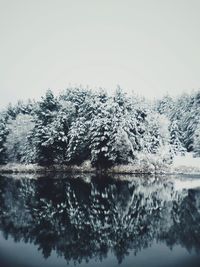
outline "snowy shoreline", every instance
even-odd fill
[[[8,164],[0,166],[0,174],[11,173],[43,173],[41,174],[50,173],[92,173],[96,173],[119,174],[136,174],[153,175],[157,174],[164,175],[184,174],[191,175],[200,175],[200,158],[193,158],[191,154],[189,152],[184,156],[176,156],[172,164],[167,166],[157,166],[140,164],[124,165],[120,165],[109,168],[105,170],[104,169],[98,170],[96,168],[92,167],[90,162],[88,161],[81,165],[80,166],[76,165],[54,165],[46,167],[35,164]]]

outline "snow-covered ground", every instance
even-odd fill
[[[173,171],[177,173],[196,174],[200,174],[200,157],[196,158],[194,158],[192,153],[187,153],[183,156],[175,156],[173,163],[171,167],[172,171],[173,173]]]
[[[196,158],[194,158],[192,153],[186,153],[185,156],[176,156],[174,159],[173,166],[175,167],[184,166],[189,167],[200,168],[200,157]]]
[[[162,174],[177,174],[196,175],[200,175],[200,157],[195,159],[191,153],[187,153],[183,156],[175,156],[173,162],[169,167],[168,165],[164,166],[157,160],[149,162],[143,161],[138,161],[136,164],[122,165],[115,166],[107,170],[108,173],[119,174]],[[64,172],[69,173],[67,172],[80,173],[94,173],[95,169],[91,165],[90,161],[85,161],[82,165],[78,166],[74,165],[73,166],[61,165],[54,165],[50,167],[43,167],[36,164],[30,164],[26,165],[20,164],[9,164],[0,166],[0,173],[35,173],[58,172]],[[153,162],[153,164],[150,163]]]

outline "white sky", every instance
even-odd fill
[[[182,92],[200,88],[200,0],[78,0],[0,0],[0,106],[4,106],[10,102],[16,102],[17,99],[38,98],[49,88],[56,92],[64,89],[70,85],[80,85],[94,87],[104,87],[112,91],[118,84],[123,88],[152,98],[163,95],[167,92],[174,95]]]

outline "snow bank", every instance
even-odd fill
[[[106,170],[107,173],[120,174],[167,174],[165,175],[172,174],[183,174],[196,175],[196,174],[200,175],[200,158],[194,158],[192,153],[186,153],[185,156],[175,156],[173,163],[171,165],[165,164],[160,160],[156,157],[148,158],[147,156],[143,157],[138,157],[137,161],[131,164],[125,165],[117,165]],[[78,166],[79,165],[66,166],[68,165],[53,165],[49,167],[45,167],[34,164],[29,164],[25,165],[21,164],[9,164],[0,166],[0,173],[44,173],[48,172],[83,173],[95,173],[97,170],[91,166],[91,161],[85,161],[82,165]],[[103,169],[102,172],[106,172]]]
[[[200,156],[199,158],[195,158],[193,157],[193,153],[187,153],[183,156],[175,156],[173,162],[171,166],[171,172],[175,173],[186,174],[200,174]]]
[[[79,166],[75,165],[67,166],[69,165],[53,165],[48,167],[40,166],[36,164],[12,164],[0,165],[0,173],[37,173],[56,172],[81,172],[85,173],[90,172],[94,172],[95,170],[96,169],[92,168],[90,161],[85,161],[84,163]]]

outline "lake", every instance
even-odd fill
[[[108,177],[85,174],[72,177],[59,174],[47,177],[43,176],[37,177],[23,174],[21,175],[8,175],[0,177],[0,267],[62,267],[66,266],[95,267],[99,266],[144,267],[170,267],[174,266],[181,267],[200,267],[200,177],[144,177],[128,176]]]

